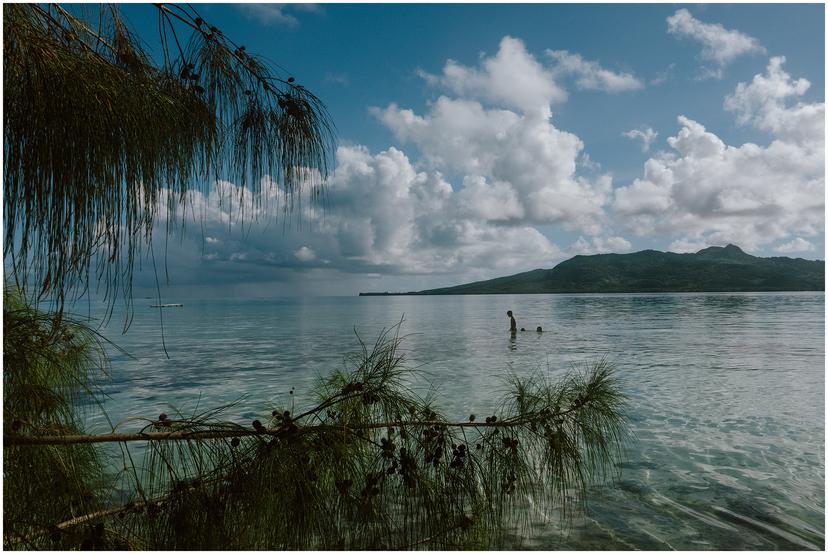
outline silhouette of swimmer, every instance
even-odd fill
[[[543,330],[541,326],[539,326],[536,328],[536,332],[540,333],[544,331]]]
[[[516,321],[511,310],[509,310],[508,312],[507,310],[507,315],[510,319],[510,332],[512,333],[516,333],[517,329]]]

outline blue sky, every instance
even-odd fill
[[[326,102],[338,130],[339,146],[328,186],[331,200],[325,214],[307,214],[310,225],[285,231],[265,220],[246,233],[206,221],[204,237],[192,230],[168,248],[173,294],[350,294],[363,290],[408,290],[447,285],[553,265],[575,254],[645,249],[694,251],[712,244],[736,243],[752,254],[824,259],[824,5],[346,5],[208,5],[198,6],[203,17],[238,42],[282,65]],[[134,28],[152,44],[156,26],[155,9],[130,4],[122,9]],[[193,199],[207,206],[209,197]]]

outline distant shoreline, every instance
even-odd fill
[[[562,262],[551,269],[537,269],[508,276],[458,285],[418,291],[398,292],[360,292],[358,296],[468,295],[493,294],[592,294],[742,292],[786,292],[825,291],[824,261],[782,257],[760,258],[746,253],[737,246],[730,244],[724,247],[709,247],[692,254],[682,254],[649,250],[626,254],[613,254],[579,255]]]
[[[575,290],[567,291],[507,292],[428,292],[424,291],[398,292],[359,292],[357,296],[459,296],[482,295],[522,295],[545,294],[667,294],[690,293],[728,293],[791,292],[826,292],[822,289],[753,289],[701,290],[612,290],[590,291]]]

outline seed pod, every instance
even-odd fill
[[[234,448],[238,447],[240,443],[240,439],[237,437],[233,437],[231,441],[231,446]]]

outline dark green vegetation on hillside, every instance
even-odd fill
[[[409,294],[437,295],[442,294],[510,294],[533,293],[625,293],[648,292],[723,292],[824,290],[824,262],[784,257],[761,258],[749,255],[733,244],[725,247],[710,247],[693,254],[681,254],[648,250],[627,254],[604,254],[574,257],[559,264],[552,269],[539,269],[504,277],[451,287],[427,290]]]

